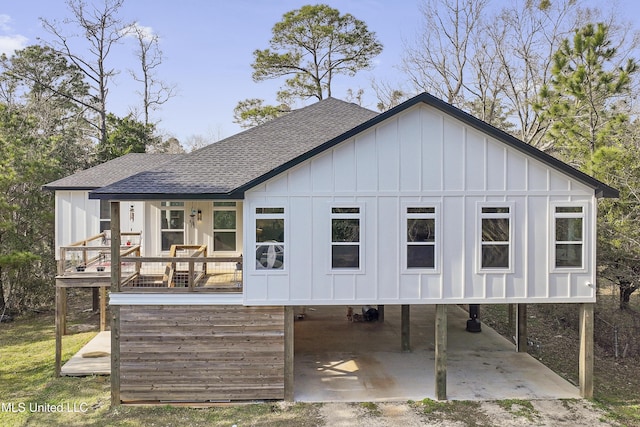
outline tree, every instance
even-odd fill
[[[142,84],[143,90],[139,92],[142,96],[143,122],[146,126],[150,124],[150,120],[149,116],[150,110],[156,110],[174,96],[175,90],[175,86],[168,85],[157,77],[156,69],[162,64],[163,56],[162,52],[159,47],[159,36],[155,34],[151,28],[142,26],[137,23],[135,23],[126,30],[128,34],[134,37],[137,45],[136,54],[138,58],[140,67],[140,72],[130,71],[134,80]]]
[[[466,97],[464,93],[470,60],[472,55],[472,44],[482,28],[482,17],[487,5],[487,0],[425,0],[420,7],[424,26],[413,44],[406,46],[402,64],[402,68],[416,90],[421,92],[426,91],[456,106],[462,106]]]
[[[124,22],[118,17],[118,13],[123,4],[124,0],[104,0],[100,8],[93,5],[89,6],[82,0],[67,0],[67,5],[73,17],[62,20],[62,24],[75,26],[82,31],[82,35],[67,35],[59,23],[42,18],[43,27],[57,39],[50,46],[59,53],[63,55],[83,73],[89,82],[92,95],[92,102],[87,102],[82,99],[73,100],[96,113],[99,120],[94,125],[98,132],[100,144],[107,144],[107,99],[110,80],[117,74],[116,70],[108,66],[107,59],[114,45],[127,35],[126,29],[130,27],[129,23]],[[79,37],[88,43],[88,55],[81,54],[82,50],[76,47],[73,42]]]
[[[0,56],[0,99],[9,109],[19,109],[34,121],[32,132],[39,137],[51,138],[55,145],[54,157],[58,158],[69,174],[88,166],[91,142],[84,137],[88,129],[86,109],[73,100],[80,99],[88,100],[88,86],[83,79],[83,75],[73,64],[69,64],[64,57],[48,47],[34,45],[15,52],[12,57]]]
[[[291,111],[290,107],[285,104],[277,106],[264,105],[264,100],[255,98],[240,101],[234,109],[234,122],[245,128],[256,126],[283,115]]]
[[[542,120],[549,122],[548,136],[553,142],[553,152],[566,162],[583,169],[588,169],[593,156],[600,148],[613,146],[623,132],[621,128],[628,119],[628,114],[623,105],[630,93],[631,75],[637,71],[637,63],[632,59],[628,59],[623,67],[611,66],[617,55],[617,49],[613,47],[609,35],[609,27],[602,23],[596,25],[588,24],[575,31],[573,40],[565,39],[558,50],[553,56],[553,65],[549,84],[542,87],[540,95],[540,101],[536,106]]]
[[[34,307],[51,302],[53,294],[52,278],[55,274],[55,257],[53,253],[53,198],[51,193],[42,191],[42,185],[60,177],[60,167],[54,155],[55,147],[51,139],[35,133],[35,120],[25,114],[23,110],[9,108],[5,105],[0,104],[0,168],[1,172],[0,177],[0,313],[6,309],[19,312],[29,307]]]
[[[640,188],[640,152],[636,133],[629,131],[634,128],[629,124],[629,108],[626,104],[626,99],[631,97],[632,78],[638,70],[635,60],[627,58],[619,65],[617,48],[613,46],[607,24],[586,24],[577,30],[572,39],[564,39],[554,56],[549,84],[542,87],[539,104],[535,104],[542,120],[547,121],[549,129],[547,136],[553,142],[552,153],[585,172],[589,173],[621,191],[620,199],[603,201],[598,208],[599,222],[598,250],[602,276],[616,283],[620,290],[620,305],[623,309],[628,305],[631,294],[639,288],[640,233],[636,228],[640,217],[640,200],[637,193]]]
[[[102,163],[129,153],[145,153],[147,145],[155,145],[156,141],[153,135],[154,131],[154,126],[145,124],[137,121],[130,115],[123,118],[119,118],[110,112],[107,116],[107,126],[108,134],[106,143],[102,144],[99,148],[97,156],[97,164]]]
[[[406,45],[401,67],[416,91],[427,91],[460,108],[467,110],[489,123],[516,135],[524,141],[543,148],[539,143],[546,130],[532,106],[537,99],[540,88],[548,79],[551,57],[563,37],[576,27],[577,0],[516,0],[495,14],[489,14],[488,0],[425,0],[421,7],[423,27],[415,39]]]
[[[338,10],[322,5],[308,5],[284,14],[282,20],[274,25],[269,48],[254,51],[253,74],[254,81],[259,82],[267,79],[286,78],[285,83],[277,95],[277,100],[283,104],[290,105],[290,100],[315,98],[319,100],[332,96],[332,85],[334,77],[338,75],[354,76],[358,71],[370,68],[374,57],[382,51],[382,45],[377,39],[375,33],[368,30],[367,25],[350,14],[341,15]],[[249,105],[258,118],[258,122],[267,117],[273,117],[273,111],[281,107],[263,106],[263,100],[246,100],[239,103],[237,109],[244,110],[243,104]]]

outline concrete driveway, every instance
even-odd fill
[[[435,305],[413,305],[411,309],[411,352],[401,352],[400,306],[386,306],[384,322],[348,322],[346,316],[347,308],[342,306],[307,306],[305,320],[297,320],[295,324],[295,401],[324,402],[397,401],[435,399],[434,353]],[[451,400],[552,399],[573,399],[580,398],[578,389],[529,355],[515,352],[515,346],[483,323],[481,333],[465,332],[467,313],[457,306],[448,306],[448,356],[447,397]],[[360,307],[354,308],[359,313]]]

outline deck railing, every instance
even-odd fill
[[[200,291],[235,292],[242,292],[242,257],[208,257],[205,250],[199,249],[188,255],[151,257],[131,256],[122,256],[121,261],[121,292],[155,292],[162,290],[169,292],[196,292]]]
[[[63,275],[75,272],[81,273],[86,272],[101,272],[109,269],[111,258],[111,252],[109,233],[104,232],[80,241],[59,248],[60,252],[58,264],[58,274]],[[133,253],[140,255],[141,232],[122,232],[123,240],[126,243],[121,246],[121,256]]]
[[[168,255],[160,256],[142,256],[140,245],[135,241],[139,233],[122,233],[127,243],[121,246],[120,257],[120,292],[156,292],[160,291],[173,292],[242,292],[242,257],[208,257],[207,245],[172,245]],[[100,234],[67,246],[60,247],[59,275],[77,280],[83,279],[92,280],[99,277],[104,279],[110,276],[112,263],[110,246],[104,244],[106,239],[105,234]]]

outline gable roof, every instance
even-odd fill
[[[264,182],[399,113],[420,103],[431,106],[464,123],[572,178],[593,189],[597,197],[619,197],[619,191],[522,141],[427,93],[423,93],[381,114],[376,113],[353,104],[331,98],[321,101],[188,154],[174,161],[152,170],[145,171],[91,192],[89,198],[120,200],[169,199],[207,199],[226,198],[243,199],[245,191]]]
[[[236,190],[261,177],[272,174],[282,165],[339,136],[379,114],[375,112],[334,98],[328,98],[222,140],[195,151],[155,169],[142,172],[124,180],[94,191],[90,194],[91,198],[118,200],[176,199],[243,198]]]
[[[269,173],[243,185],[236,190],[240,194],[253,187],[342,142],[384,121],[391,117],[420,103],[433,107],[460,121],[531,157],[560,172],[573,178],[589,187],[594,189],[596,197],[615,198],[619,197],[619,191],[583,172],[578,170],[556,158],[477,118],[452,105],[445,102],[425,92],[416,96],[362,124],[290,161]]]
[[[49,190],[92,190],[110,185],[140,172],[155,168],[165,163],[176,159],[185,154],[143,153],[130,153],[90,168],[78,172],[74,174],[58,180],[45,184],[43,188]]]

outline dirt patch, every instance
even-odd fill
[[[324,426],[347,427],[369,427],[422,426],[461,427],[474,426],[478,427],[545,426],[585,426],[589,425],[620,426],[616,422],[605,421],[605,414],[588,401],[580,400],[538,400],[534,401],[469,402],[435,402],[397,403],[326,403],[320,409],[320,419]]]

